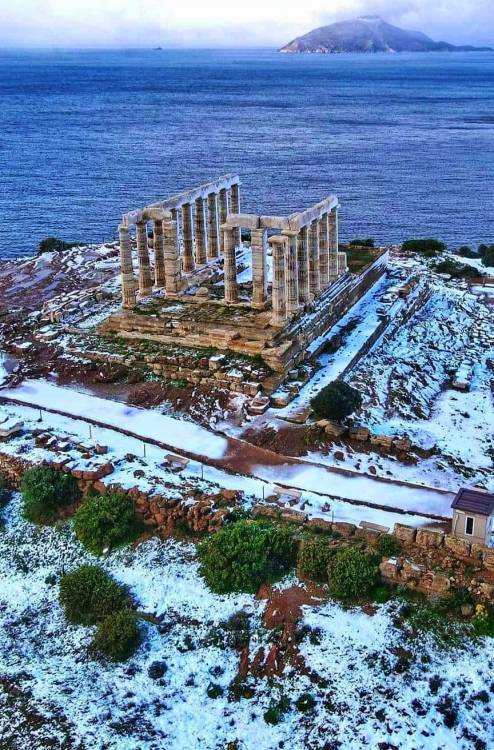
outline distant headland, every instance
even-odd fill
[[[458,46],[442,41],[437,42],[421,32],[404,30],[388,23],[378,16],[363,16],[356,19],[343,21],[335,23],[315,29],[302,36],[296,38],[283,47],[279,51],[283,53],[310,53],[333,54],[353,52],[361,53],[394,52],[465,51],[492,51],[490,47]]]

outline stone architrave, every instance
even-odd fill
[[[230,226],[224,224],[221,228],[223,233],[224,241],[224,294],[225,302],[232,303],[236,303],[238,299],[236,258],[236,251],[235,238],[233,230]]]
[[[264,308],[267,300],[267,229],[252,229],[251,234],[252,270],[252,280],[253,290],[252,303],[253,307]]]
[[[178,295],[182,288],[181,263],[177,239],[177,229],[176,222],[171,216],[164,219],[163,223],[164,237],[165,284],[167,296],[174,297]]]
[[[311,223],[309,231],[309,287],[310,295],[313,297],[317,296],[320,290],[319,248],[319,223],[317,219]]]
[[[195,269],[194,256],[194,223],[193,208],[191,203],[187,203],[182,206],[183,234],[183,268],[184,272],[191,272]]]
[[[286,294],[286,312],[290,315],[295,314],[299,309],[298,271],[297,232],[283,232],[286,237],[285,272]]]
[[[286,320],[286,300],[285,277],[285,258],[287,242],[286,237],[282,235],[276,235],[268,239],[272,250],[273,276],[272,281],[272,316],[271,321],[273,326],[278,327],[284,327]]]
[[[160,288],[164,288],[166,283],[165,278],[164,250],[163,227],[163,220],[155,220],[153,224],[154,245],[155,261],[155,287]]]
[[[136,302],[136,283],[133,268],[131,244],[128,227],[120,225],[118,231],[119,231],[120,251],[121,276],[122,292],[122,304],[124,308],[132,308]]]
[[[328,213],[324,213],[319,221],[319,256],[320,278],[320,288],[323,289],[327,286],[329,278],[329,222]]]
[[[213,192],[208,195],[207,204],[208,202],[208,231],[207,252],[207,256],[210,260],[218,257],[220,250],[220,237],[218,203],[218,195]]]
[[[147,232],[147,222],[136,222],[136,229],[137,251],[139,267],[138,271],[139,287],[139,293],[140,297],[148,296],[152,291],[152,280],[150,267]]]
[[[298,276],[299,298],[299,303],[302,305],[306,305],[310,300],[309,288],[308,251],[309,246],[308,227],[304,226],[300,231],[297,238],[298,258]]]
[[[207,203],[205,199],[201,198],[197,198],[195,202],[195,240],[196,254],[195,258],[197,265],[204,265],[207,260],[207,235],[208,231],[207,212]]]

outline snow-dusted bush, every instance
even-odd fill
[[[103,570],[97,566],[84,565],[61,577],[59,599],[68,620],[73,623],[89,625],[100,621],[110,615],[123,609],[130,609],[132,603],[126,588],[117,582]]]
[[[60,509],[77,501],[82,496],[74,478],[70,475],[61,472],[49,467],[40,466],[27,469],[23,476],[21,487],[23,502],[23,514],[26,519],[34,523],[43,524],[52,524],[57,518]]]
[[[328,564],[328,578],[330,590],[334,597],[344,600],[350,600],[359,598],[368,594],[377,581],[379,573],[378,564],[378,558],[374,555],[365,553],[355,548],[344,548],[337,551]]]
[[[402,252],[411,252],[420,253],[428,257],[432,257],[446,250],[446,244],[436,239],[428,238],[430,239],[411,239],[403,243],[402,248]]]
[[[141,634],[138,622],[138,615],[133,611],[129,609],[121,609],[110,615],[99,623],[93,641],[93,646],[99,653],[116,662],[125,661],[134,653],[140,642]]]
[[[309,579],[318,582],[327,582],[327,570],[330,559],[334,553],[334,549],[329,546],[326,538],[322,537],[309,537],[304,539],[299,549],[297,559],[297,572],[300,577]]]
[[[395,556],[399,554],[401,550],[401,544],[399,540],[394,536],[390,534],[382,534],[376,541],[375,546],[378,553],[383,557],[391,557]]]
[[[241,592],[255,593],[261,584],[277,580],[292,567],[295,561],[296,547],[293,536],[293,530],[285,526],[264,522],[239,521],[223,528],[200,544],[198,550],[202,575],[211,589],[217,593]]]
[[[330,383],[321,390],[311,401],[311,406],[319,417],[335,420],[339,420],[343,419],[351,414],[361,406],[362,402],[362,398],[359,392],[340,379]]]
[[[75,513],[74,520],[74,529],[77,537],[87,550],[95,554],[101,554],[105,548],[114,548],[128,543],[134,539],[139,532],[139,528],[132,501],[127,495],[119,493],[108,493],[88,497]]]

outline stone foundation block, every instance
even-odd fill
[[[404,524],[396,523],[394,527],[394,535],[400,540],[406,543],[414,543],[415,541],[417,529],[415,528]]]
[[[354,535],[357,527],[353,524],[344,522],[335,522],[332,526],[332,530],[337,533],[344,537],[349,537]]]
[[[483,559],[483,563],[484,567],[488,570],[494,570],[494,549],[488,548],[486,547],[484,552]]]
[[[379,568],[381,576],[386,579],[395,580],[398,578],[399,573],[401,569],[401,563],[399,559],[395,558],[389,558],[391,559],[384,560],[380,563]]]
[[[265,517],[278,519],[280,515],[280,509],[277,507],[266,505],[255,505],[252,509],[252,515],[255,517]]]
[[[445,548],[449,549],[455,556],[462,557],[469,557],[471,550],[471,544],[467,540],[448,534],[444,536],[444,544]]]
[[[325,519],[317,517],[313,517],[308,522],[308,527],[316,531],[323,532],[331,532],[333,524],[329,521]]]
[[[281,512],[281,520],[289,523],[293,523],[301,525],[305,524],[308,518],[306,514],[300,511],[292,510],[285,510]]]
[[[437,548],[443,545],[445,535],[443,531],[429,529],[419,528],[416,535],[415,543],[419,546],[427,548]]]
[[[355,532],[355,536],[364,540],[372,544],[382,535],[381,532],[375,529],[362,527],[358,527]]]

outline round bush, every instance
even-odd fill
[[[140,642],[141,633],[138,624],[138,616],[134,611],[127,609],[122,609],[111,614],[99,623],[93,641],[93,646],[99,653],[116,662],[125,661],[134,653]]]
[[[429,238],[427,239],[410,239],[402,244],[402,252],[409,252],[420,253],[428,257],[432,257],[446,250],[446,244],[436,239]]]
[[[83,504],[79,507],[74,517],[74,527],[76,535],[86,549],[95,554],[101,554],[105,548],[114,548],[130,542],[137,537],[139,529],[132,501],[125,494],[110,493],[87,498]]]
[[[85,565],[63,576],[60,583],[59,600],[69,621],[76,624],[93,624],[122,609],[131,607],[131,600],[125,587],[118,583],[98,566]]]
[[[360,393],[343,381],[337,380],[324,387],[311,401],[311,405],[318,416],[333,420],[339,420],[343,419],[351,414],[361,406],[362,400]]]
[[[399,540],[395,537],[389,534],[382,534],[376,541],[375,546],[378,553],[383,557],[393,557],[399,554],[401,550],[401,544]]]
[[[201,565],[201,573],[209,586],[216,593],[242,592],[255,593],[262,583],[276,581],[294,565],[296,549],[293,537],[293,531],[287,527],[261,522],[239,521],[221,529],[217,533],[203,541],[197,548]]]
[[[379,571],[376,556],[364,553],[356,549],[344,548],[337,551],[330,561],[328,567],[328,575],[330,591],[337,598],[344,600],[352,600],[367,594],[374,586],[378,578]]]
[[[327,570],[330,559],[334,553],[334,549],[329,546],[326,539],[319,537],[312,537],[304,539],[299,549],[297,560],[297,572],[300,577],[309,579],[318,582],[327,582]]]
[[[52,524],[57,518],[60,508],[74,503],[81,497],[81,493],[74,478],[70,475],[61,472],[49,467],[38,466],[27,470],[23,476],[21,487],[23,503],[23,514],[26,519],[34,523],[43,524]]]

